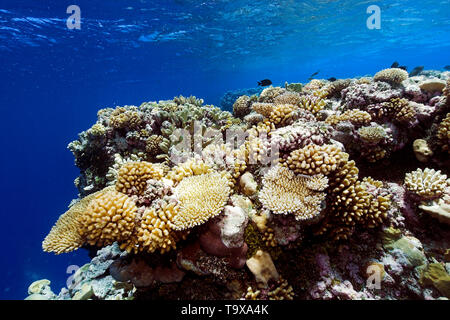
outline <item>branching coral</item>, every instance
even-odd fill
[[[332,125],[336,125],[339,123],[343,121],[349,121],[353,124],[357,126],[365,125],[370,124],[370,123],[372,119],[369,113],[368,112],[357,109],[350,109],[352,110],[347,110],[343,113],[339,115],[331,115],[324,121],[327,123]]]
[[[176,243],[180,240],[186,238],[187,232],[179,232],[172,229],[171,224],[175,217],[179,211],[178,205],[174,202],[170,203],[163,202],[157,208],[153,207],[146,209],[142,215],[140,223],[136,230],[134,235],[127,242],[122,245],[127,251],[142,252],[140,251],[151,252],[158,251],[162,254],[176,248]]]
[[[171,179],[174,183],[176,185],[186,177],[197,175],[205,174],[210,172],[213,170],[205,162],[199,159],[190,158],[186,161],[176,166],[167,174],[166,178]]]
[[[438,142],[441,146],[443,151],[448,151],[446,152],[450,153],[450,113],[447,113],[446,117],[440,123],[438,127],[437,137],[438,141]]]
[[[313,95],[305,95],[307,96],[302,96],[301,99],[299,107],[306,110],[311,112],[315,115],[317,115],[319,111],[321,111],[326,105],[325,101],[320,97]]]
[[[85,239],[89,245],[104,246],[111,244],[116,241],[121,242],[126,241],[131,236],[135,226],[135,221],[137,210],[135,203],[126,195],[117,191],[112,187],[108,187],[94,196],[86,208],[84,212],[80,217],[81,227],[80,231],[81,237]]]
[[[116,190],[129,195],[137,195],[141,194],[146,189],[147,185],[147,180],[152,179],[161,179],[164,174],[163,169],[159,165],[150,163],[150,162],[141,161],[139,162],[127,162],[119,169],[118,174],[116,185]]]
[[[279,165],[277,165],[266,174],[263,179],[263,188],[259,194],[259,198],[264,206],[276,214],[294,214],[297,220],[310,220],[320,215],[322,208],[322,203],[327,195],[323,192],[328,185],[328,179],[322,175],[312,176],[297,176],[287,168]]]
[[[174,190],[174,195],[180,202],[180,208],[179,213],[173,218],[173,227],[177,230],[183,230],[188,229],[203,223],[219,214],[224,207],[228,199],[230,192],[229,182],[226,178],[222,177],[220,173],[214,172],[210,173],[187,177],[182,180]]]
[[[283,164],[293,171],[296,174],[304,174],[308,175],[319,174],[327,175],[334,171],[342,164],[348,160],[348,154],[344,153],[336,145],[324,145],[320,146],[312,144],[304,147],[304,148],[293,151]]]
[[[132,128],[138,128],[142,123],[142,119],[138,111],[138,108],[134,106],[126,106],[124,107],[117,107],[111,114],[109,120],[110,125],[115,129]]]
[[[446,174],[442,174],[440,170],[437,171],[433,169],[428,168],[422,169],[418,168],[416,171],[410,172],[406,174],[404,182],[405,186],[409,191],[418,196],[422,199],[429,199],[436,198],[440,197],[443,193],[445,189],[449,184]]]

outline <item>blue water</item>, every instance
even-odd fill
[[[78,196],[72,181],[79,175],[71,154],[66,148],[67,144],[95,122],[97,109],[154,100],[169,99],[176,95],[196,95],[210,104],[218,104],[227,91],[255,87],[258,80],[270,78],[276,86],[286,82],[306,82],[310,75],[319,70],[318,78],[344,78],[372,74],[396,61],[411,68],[422,64],[427,69],[439,69],[450,64],[450,0],[398,1],[312,0],[308,1],[280,0],[204,0],[133,0],[100,1],[92,0],[26,0],[3,0],[0,4],[0,71],[1,143],[0,172],[1,217],[0,230],[2,249],[0,272],[0,299],[23,299],[30,282],[43,278],[50,279],[55,293],[66,283],[68,265],[82,265],[90,260],[84,250],[58,256],[41,252],[41,242],[59,215],[66,210],[70,200]],[[81,8],[81,30],[68,30],[66,8],[73,3]],[[374,4],[381,8],[381,30],[368,30],[366,8]]]

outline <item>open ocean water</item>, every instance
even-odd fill
[[[50,279],[56,292],[67,283],[69,265],[83,265],[90,260],[86,251],[80,250],[59,256],[42,252],[41,243],[59,215],[66,211],[70,201],[79,193],[72,182],[80,174],[66,145],[77,138],[77,134],[95,123],[98,109],[173,98],[179,95],[200,97],[208,104],[220,105],[223,95],[230,91],[257,87],[257,81],[268,78],[276,85],[284,86],[285,82],[306,82],[313,73],[318,72],[317,78],[348,78],[373,74],[397,61],[411,69],[422,64],[426,69],[441,70],[450,63],[450,1],[364,0],[315,0],[305,1],[283,0],[204,0],[118,0],[114,1],[78,0],[1,0],[0,5],[0,81],[1,135],[0,179],[1,211],[0,234],[2,246],[0,270],[0,299],[24,299],[30,282],[43,278]],[[69,29],[67,7],[75,4],[81,11],[80,29]],[[367,21],[371,15],[367,10],[372,5],[379,6],[381,25],[374,29],[369,28]]]

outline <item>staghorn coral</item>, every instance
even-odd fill
[[[429,199],[436,198],[440,197],[443,193],[445,189],[449,184],[446,174],[442,174],[440,170],[437,171],[433,169],[427,168],[423,169],[419,168],[417,170],[407,173],[406,173],[404,181],[405,187],[412,193],[418,196],[422,199]]]
[[[263,188],[259,194],[259,198],[264,207],[269,209],[276,214],[287,214],[291,213],[295,215],[296,220],[310,220],[315,218],[320,215],[322,208],[322,203],[327,195],[323,192],[328,185],[328,179],[322,175],[312,176],[297,176],[288,168],[278,165],[267,172],[263,179]]]
[[[80,216],[80,235],[88,244],[98,246],[105,246],[111,244],[116,241],[121,242],[126,241],[131,235],[135,227],[135,221],[137,210],[135,203],[126,195],[115,190],[114,187],[108,187],[95,195],[86,208],[86,209]]]
[[[179,213],[173,218],[173,228],[176,230],[183,230],[188,229],[203,223],[219,214],[224,207],[228,199],[231,190],[230,189],[228,180],[216,172],[203,174],[194,176],[190,176],[183,179],[174,190],[174,195],[180,202],[180,206]]]
[[[404,70],[397,68],[389,68],[391,69],[386,69],[382,70],[375,74],[374,79],[374,81],[381,81],[386,82],[392,84],[399,84],[405,80],[408,79],[408,73]]]
[[[127,162],[119,169],[118,174],[116,185],[116,190],[129,195],[138,195],[142,194],[145,190],[147,186],[147,180],[152,179],[156,179],[158,180],[162,178],[164,174],[162,167],[160,165],[156,165],[149,162],[141,161],[139,162]]]

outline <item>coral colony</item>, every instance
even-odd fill
[[[417,76],[409,77],[407,72],[396,67],[378,72],[375,76],[331,81],[314,79],[305,85],[294,83],[279,87],[268,86],[258,94],[238,96],[233,105],[233,113],[223,111],[194,97],[177,97],[170,101],[146,102],[140,105],[101,109],[96,123],[68,145],[82,174],[75,181],[80,195],[59,218],[43,242],[43,251],[61,254],[84,247],[92,251],[94,258],[75,273],[71,283],[57,295],[53,293],[48,280],[37,281],[30,286],[28,299],[408,299],[450,299],[450,181],[448,177],[450,145],[450,72],[423,71]]]

